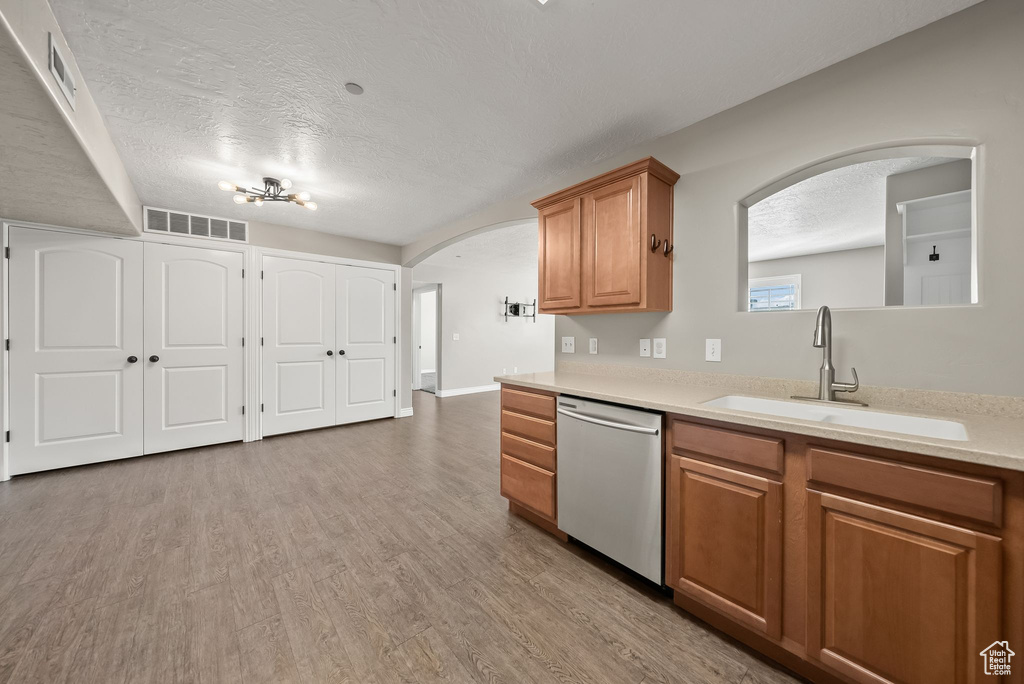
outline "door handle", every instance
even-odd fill
[[[346,354],[345,350],[339,350],[339,355],[344,356]]]
[[[328,350],[327,352],[327,356],[333,356],[334,353],[333,350]]]
[[[149,359],[150,362],[155,363],[159,361],[160,360],[159,356],[155,355],[151,355]]]
[[[131,364],[135,364],[138,360],[137,356],[132,355],[132,356],[127,357],[127,362]]]

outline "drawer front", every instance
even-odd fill
[[[839,487],[903,503],[997,526],[1002,524],[1002,490],[1001,481],[871,458],[820,448],[809,448],[807,454],[807,477],[810,482]]]
[[[556,453],[553,447],[530,441],[502,431],[501,438],[501,453],[542,468],[552,472],[556,472]]]
[[[539,443],[554,447],[556,443],[556,430],[554,421],[545,420],[503,410],[501,418],[501,427],[502,431],[511,433]]]
[[[533,416],[548,420],[555,420],[555,397],[507,387],[503,387],[501,393],[501,405],[504,410]]]
[[[542,516],[553,521],[555,517],[555,475],[548,471],[503,454],[501,458],[501,495],[532,510]]]
[[[780,474],[783,472],[783,440],[738,432],[674,420],[672,427],[672,448],[678,453],[689,452],[709,456],[733,463],[752,467]]]

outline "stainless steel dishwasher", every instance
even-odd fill
[[[661,414],[594,401],[560,396],[557,405],[558,464],[557,481],[558,525],[564,532],[659,585],[663,584],[662,477]]]

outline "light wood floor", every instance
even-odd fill
[[[510,514],[498,494],[497,393],[442,399],[416,391],[413,417],[276,437],[248,445],[232,444],[22,477],[0,485],[0,683],[56,682],[423,682],[440,680],[495,682],[684,682],[775,684],[794,680],[671,605],[669,600],[575,546],[560,543]]]

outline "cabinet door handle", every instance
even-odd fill
[[[664,244],[664,255],[667,257],[674,249],[674,245],[670,246],[667,240]]]
[[[150,362],[155,363],[159,361],[160,357],[156,355],[152,355],[148,358]]]
[[[327,352],[327,356],[333,356],[334,353],[333,350],[328,350]]]
[[[653,233],[651,236],[651,246],[650,248],[652,253],[657,251],[660,246],[661,246],[662,242],[660,239],[656,239],[656,237]],[[667,242],[666,245],[667,247]]]
[[[131,364],[135,364],[138,360],[137,356],[132,355],[127,357],[127,362]]]

